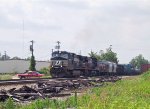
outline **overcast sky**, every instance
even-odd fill
[[[96,52],[107,49],[112,44],[112,50],[117,53],[120,63],[127,63],[134,57],[142,53],[146,59],[150,60],[150,9],[150,0],[0,0],[0,52],[3,54],[6,50],[8,55],[12,57],[17,56],[24,58],[31,56],[31,54],[29,50],[30,40],[34,40],[35,57],[39,60],[48,60],[51,55],[51,49],[53,49],[59,39],[61,43],[61,50],[65,50],[77,53],[81,51],[82,55],[87,55],[91,50]]]

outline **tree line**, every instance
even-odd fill
[[[106,49],[106,51],[101,50],[99,53],[91,51],[89,54],[89,56],[90,56],[97,59],[97,60],[102,61],[104,60],[107,61],[113,62],[118,64],[119,62],[117,55],[117,53],[113,52],[111,47],[110,47]],[[140,69],[141,65],[145,64],[149,64],[150,62],[146,59],[144,58],[142,54],[139,54],[139,55],[135,57],[132,59],[131,60],[129,63],[135,68]]]

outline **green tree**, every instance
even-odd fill
[[[148,64],[149,62],[149,61],[145,59],[142,55],[143,54],[139,54],[139,55],[133,58],[130,62],[130,64],[131,64],[136,68],[140,69],[141,65],[144,64]]]
[[[98,56],[97,52],[90,51],[92,52],[89,53],[90,57],[98,59]]]
[[[35,57],[33,56],[31,56],[30,63],[30,65],[29,70],[36,71],[35,65],[36,65]]]
[[[98,60],[102,60],[109,61],[117,63],[119,62],[117,57],[117,53],[113,52],[111,48],[110,47],[106,49],[106,52],[102,52],[98,54],[97,52],[90,51],[92,52],[88,54],[91,55],[89,56],[96,58]]]

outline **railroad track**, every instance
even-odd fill
[[[10,96],[14,101],[21,102],[28,101],[37,99],[38,98],[49,98],[58,97],[71,96],[73,92],[74,93],[79,93],[89,87],[100,87],[106,84],[104,83],[107,82],[115,82],[122,79],[116,76],[102,76],[100,77],[89,77],[71,78],[40,78],[36,79],[12,80],[6,80],[0,81],[0,84],[4,86],[5,87],[0,90],[0,101],[6,101]],[[9,85],[9,89],[6,89],[7,85],[8,83]],[[33,85],[30,88],[29,84],[31,84]],[[16,87],[19,83],[19,87],[18,88]],[[34,84],[31,83],[36,83]]]
[[[79,80],[84,79],[88,79],[89,80],[93,78],[95,79],[98,78],[105,78],[105,76],[98,76],[96,77],[86,77],[72,78],[37,78],[23,79],[16,79],[4,80],[0,80],[0,87],[1,85],[5,86],[3,85],[8,85],[23,84],[34,83],[48,81],[61,81],[65,80],[63,81],[68,80],[77,80],[81,79]]]
[[[20,84],[34,83],[35,83],[39,81],[46,81],[50,79],[51,78],[34,78],[30,79],[16,79],[4,80],[0,80],[0,85],[7,85]]]
[[[3,85],[8,85],[21,84],[34,83],[36,83],[40,81],[40,82],[43,81],[57,81],[55,80],[60,81],[65,80],[69,80],[78,79],[76,78],[29,78],[31,79],[27,78],[29,79],[14,79],[4,80],[0,80],[0,86]],[[84,78],[85,78],[85,77],[84,76]]]

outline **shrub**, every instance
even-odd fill
[[[49,75],[49,68],[45,67],[41,69],[40,68],[39,72],[46,75]]]

